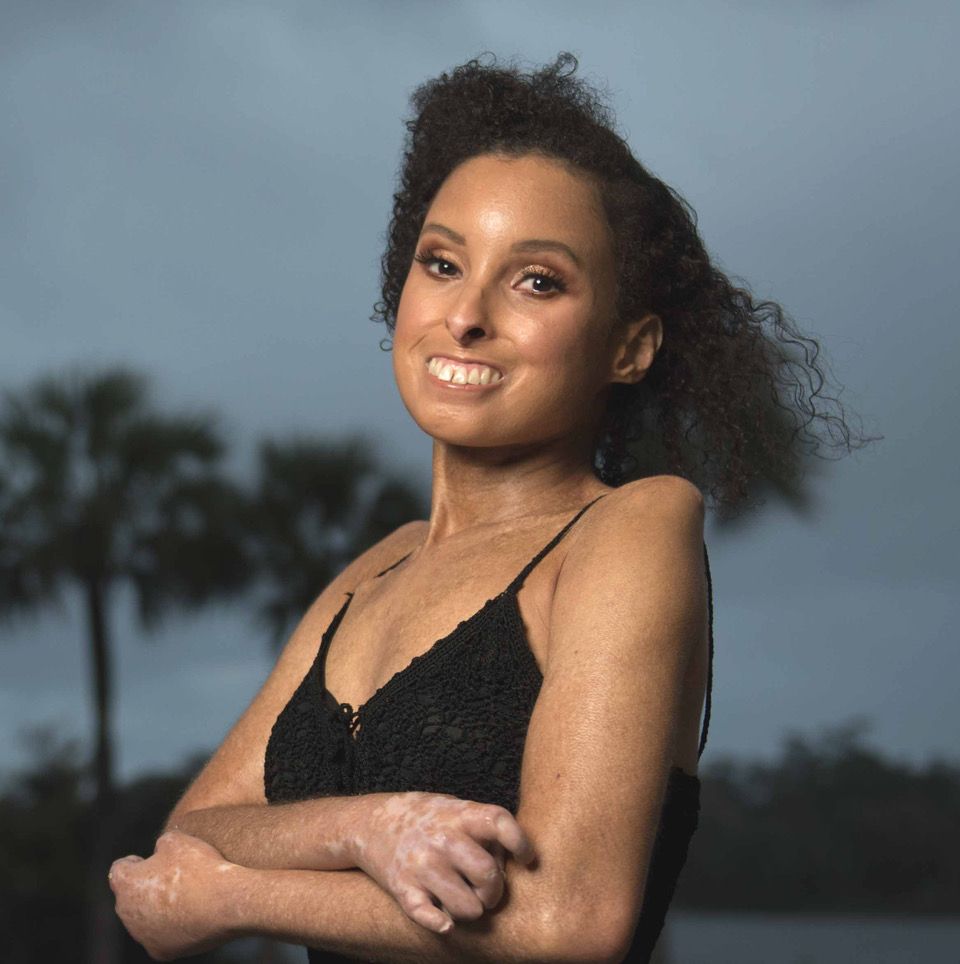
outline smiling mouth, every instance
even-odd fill
[[[428,372],[438,381],[450,386],[461,388],[479,388],[491,387],[502,382],[505,376],[497,369],[487,365],[473,363],[467,364],[458,362],[443,356],[433,356],[426,364]]]

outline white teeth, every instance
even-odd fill
[[[501,380],[503,376],[494,370],[486,366],[468,368],[434,357],[428,364],[428,370],[434,375],[442,380],[456,384],[487,384]]]

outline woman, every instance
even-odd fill
[[[697,824],[700,783],[696,772],[709,721],[713,617],[700,485],[725,509],[742,502],[752,477],[791,466],[804,426],[816,417],[846,426],[803,400],[803,378],[820,370],[781,349],[804,342],[774,303],[755,303],[711,264],[684,201],[636,162],[596,95],[574,77],[576,58],[562,53],[554,64],[532,74],[472,61],[418,88],[382,272],[381,318],[391,331],[394,371],[403,404],[434,441],[431,518],[406,524],[356,559],[320,594],[294,633],[265,685],[174,810],[151,858],[124,857],[110,871],[118,912],[131,933],[160,960],[198,952],[242,934],[265,934],[309,946],[312,960],[648,960]],[[640,439],[644,463],[627,450]]]

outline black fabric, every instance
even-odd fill
[[[268,803],[290,802],[314,797],[418,790],[451,794],[465,799],[498,804],[517,814],[521,761],[527,728],[543,679],[528,643],[516,596],[530,572],[600,496],[581,508],[502,592],[387,681],[358,709],[339,701],[325,688],[324,667],[327,650],[352,598],[351,592],[323,635],[315,661],[274,724],[265,754],[265,792]],[[651,858],[643,904],[628,960],[647,962],[660,932],[699,817],[700,779],[675,766],[670,771],[664,804]],[[713,655],[712,596],[707,550],[704,542],[710,620],[708,684],[699,753],[704,749],[709,721]],[[308,948],[308,964],[355,960],[330,952]],[[377,575],[377,579],[408,557],[404,557]]]

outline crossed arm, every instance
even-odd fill
[[[325,612],[307,615],[260,694],[172,814],[165,833],[149,861],[127,860],[114,864],[114,891],[128,900],[134,937],[139,926],[164,960],[195,952],[241,935],[263,934],[372,961],[617,961],[626,953],[642,904],[646,874],[680,726],[692,655],[706,638],[706,590],[702,559],[703,506],[699,491],[680,478],[663,476],[630,484],[598,503],[575,534],[559,575],[551,611],[549,657],[525,742],[517,819],[537,858],[529,865],[510,859],[504,865],[506,899],[476,920],[460,920],[442,935],[415,924],[387,892],[338,850],[363,798],[334,798],[267,808],[262,797],[262,759],[269,726],[307,669]],[[223,786],[246,786],[245,796],[224,804]]]

